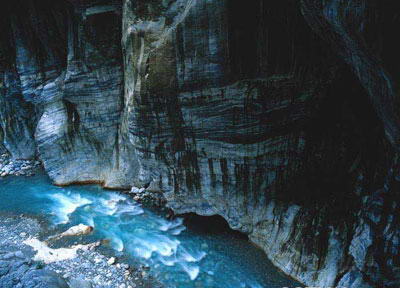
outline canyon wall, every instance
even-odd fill
[[[131,167],[120,165],[118,159],[124,151],[124,145],[119,145],[120,112],[123,106],[123,77],[121,40],[121,3],[106,1],[15,1],[3,10],[2,40],[1,107],[0,119],[4,145],[14,158],[32,158],[38,153],[49,175],[56,184],[67,184],[75,182],[91,182],[108,183],[111,187],[115,181],[118,186],[128,187],[129,178],[134,176]]]
[[[222,215],[232,228],[247,233],[252,241],[264,249],[271,260],[286,273],[309,285],[326,287],[335,286],[352,288],[375,287],[398,287],[400,282],[399,243],[399,163],[398,82],[399,76],[398,45],[391,41],[399,23],[394,1],[338,0],[266,1],[256,0],[246,4],[241,0],[103,1],[30,1],[23,2],[26,9],[22,12],[17,5],[10,5],[1,25],[0,140],[14,158],[40,157],[52,181],[61,185],[79,182],[95,182],[111,188],[126,188],[133,185],[164,193],[169,206],[178,213],[194,212],[203,215]]]

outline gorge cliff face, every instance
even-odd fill
[[[112,188],[126,188],[133,185],[164,193],[169,206],[178,213],[194,212],[203,215],[222,215],[233,228],[248,234],[251,240],[264,249],[272,261],[285,272],[308,285],[350,287],[399,287],[399,221],[398,108],[398,60],[396,44],[389,42],[399,22],[393,0],[384,5],[376,1],[306,0],[244,3],[238,0],[112,1],[32,1],[10,7],[3,18],[1,39],[0,134],[4,148],[16,158],[40,157],[54,183],[97,182]]]
[[[2,62],[2,110],[1,117],[4,145],[14,158],[31,158],[38,152],[50,177],[58,184],[67,184],[75,182],[108,182],[111,187],[114,179],[118,179],[118,186],[126,186],[129,176],[122,167],[117,168],[120,115],[123,103],[123,75],[121,47],[121,6],[120,2],[100,1],[76,1],[71,3],[63,1],[16,1],[3,9]]]

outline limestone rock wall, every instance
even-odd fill
[[[376,287],[399,287],[399,189],[400,173],[398,159],[398,47],[391,40],[399,24],[394,1],[339,0],[265,1],[220,0],[122,1],[83,0],[49,1],[30,0],[11,4],[1,11],[0,56],[0,150],[7,150],[16,158],[40,157],[54,183],[96,182],[108,187],[125,188],[133,185],[164,193],[170,207],[178,213],[194,212],[203,215],[222,215],[233,228],[249,234],[251,240],[263,248],[274,263],[288,274],[311,286]]]
[[[120,115],[123,105],[123,77],[121,45],[121,2],[115,1],[79,1],[73,3],[62,1],[32,1],[24,1],[21,11],[18,3],[10,4],[4,12],[4,31],[9,33],[2,42],[4,58],[4,66],[2,74],[1,120],[4,145],[15,158],[31,158],[38,154],[51,178],[58,184],[67,184],[75,182],[97,182],[106,183],[111,187],[116,180],[118,186],[126,186],[133,171],[130,166],[120,165],[118,159],[124,152],[124,144],[118,145],[121,140],[119,134]]]
[[[377,65],[381,47],[364,47],[369,44],[361,36],[386,42],[377,32],[380,25],[385,28],[386,7],[364,1],[354,1],[348,5],[343,1],[282,1],[278,3],[230,1],[126,1],[124,5],[123,43],[125,72],[125,95],[124,128],[138,155],[138,174],[135,184],[163,191],[169,206],[179,213],[194,212],[203,215],[221,214],[233,228],[249,234],[251,239],[266,251],[273,262],[288,274],[311,286],[332,287],[396,287],[398,271],[399,233],[397,218],[398,179],[396,141],[395,83],[383,66]],[[327,17],[331,27],[315,17]]]

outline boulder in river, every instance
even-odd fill
[[[87,235],[91,233],[94,229],[92,226],[84,225],[85,224],[80,224],[70,228],[64,232],[61,233],[57,235],[51,236],[46,240],[49,241],[58,240],[64,237],[74,236],[78,236]]]

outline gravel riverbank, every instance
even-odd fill
[[[0,177],[5,177],[10,175],[21,176],[33,176],[37,170],[39,170],[42,166],[40,161],[32,159],[28,160],[16,159],[18,160],[11,159],[8,154],[4,153],[0,155]]]
[[[163,286],[150,276],[147,267],[139,265],[134,267],[126,263],[120,262],[117,258],[106,256],[93,249],[86,249],[78,250],[75,258],[46,264],[32,260],[36,252],[22,242],[32,237],[39,238],[43,231],[43,226],[38,220],[22,216],[17,217],[5,216],[0,216],[0,235],[2,235],[0,242],[0,287],[5,288],[37,288],[41,287],[52,288],[137,288],[141,287],[150,288],[160,288]]]

